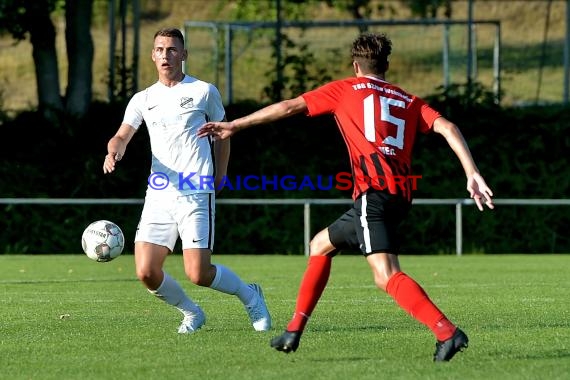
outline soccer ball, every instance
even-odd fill
[[[82,249],[89,258],[98,262],[107,262],[112,260],[119,256],[122,252],[124,247],[124,236],[122,231],[115,223],[105,220],[99,220],[90,224],[84,231],[82,235]]]

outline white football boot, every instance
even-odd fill
[[[255,292],[255,296],[251,303],[245,307],[253,326],[256,331],[266,331],[270,330],[271,326],[271,317],[266,305],[262,290],[260,286],[256,284],[249,284],[248,286]]]
[[[195,332],[201,328],[205,324],[206,318],[204,312],[198,307],[196,311],[190,314],[186,314],[179,327],[178,332],[180,334],[191,334]]]

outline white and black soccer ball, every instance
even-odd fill
[[[82,249],[89,258],[98,262],[108,262],[116,258],[122,253],[124,246],[124,236],[122,231],[115,223],[105,220],[99,220],[90,224],[84,231],[82,235]]]

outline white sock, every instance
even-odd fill
[[[216,268],[216,274],[210,288],[217,290],[224,293],[237,296],[244,305],[248,305],[254,298],[255,294],[251,288],[246,284],[233,272],[228,268],[219,264],[213,264]]]
[[[193,313],[197,311],[198,307],[186,294],[179,284],[165,272],[163,272],[164,276],[163,282],[161,284],[156,290],[149,290],[149,292],[165,302],[175,307],[184,314]]]

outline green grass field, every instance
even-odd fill
[[[340,379],[567,379],[570,372],[570,255],[440,256],[403,256],[401,260],[404,270],[416,278],[444,311],[470,335],[470,348],[449,363],[435,364],[431,361],[435,341],[430,332],[398,308],[390,298],[373,286],[371,273],[361,256],[340,256],[335,259],[329,285],[314,313],[297,352],[287,355],[272,350],[268,344],[270,338],[283,330],[293,312],[297,288],[307,260],[301,256],[215,256],[215,261],[229,266],[246,280],[262,284],[274,321],[274,329],[268,333],[256,333],[251,327],[242,306],[236,298],[195,286],[185,280],[181,283],[207,313],[207,326],[194,335],[180,336],[176,331],[182,315],[150,295],[134,277],[133,256],[123,256],[110,263],[96,263],[81,255],[32,256],[28,255],[0,255],[0,274],[0,379],[12,379]],[[178,279],[183,279],[181,256],[175,255],[167,260],[167,270]]]

